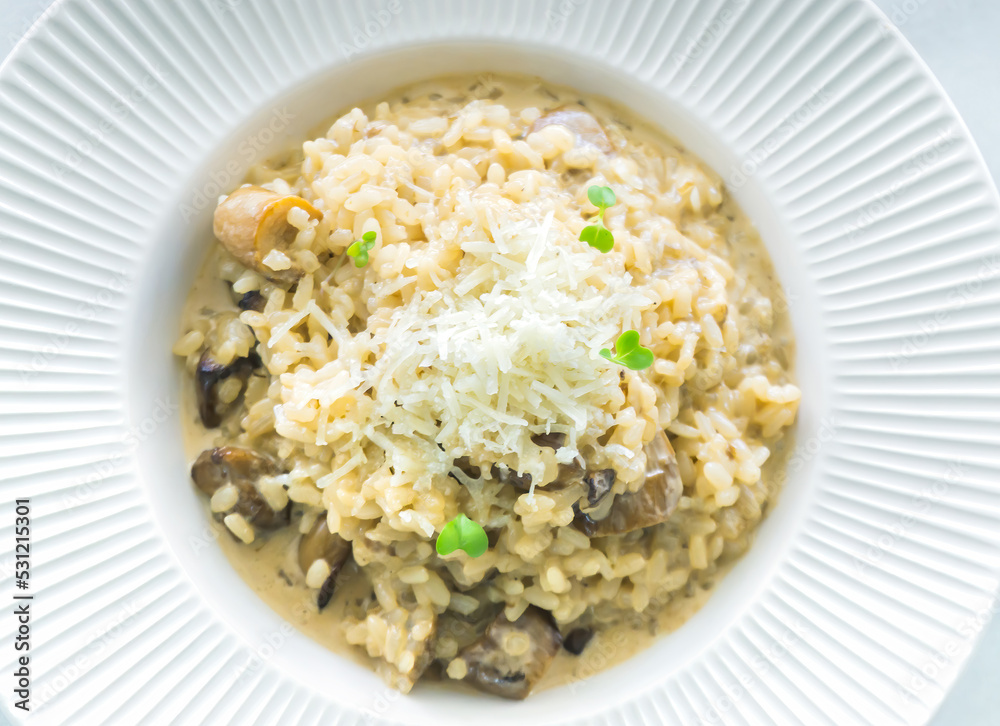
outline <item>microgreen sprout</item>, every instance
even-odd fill
[[[614,241],[612,233],[604,224],[604,212],[616,203],[616,195],[610,187],[593,185],[589,187],[587,196],[592,205],[598,208],[598,213],[590,220],[591,224],[587,226],[581,231],[579,239],[586,242],[603,253],[609,252],[613,247]]]
[[[447,555],[458,549],[462,550],[472,557],[478,557],[485,553],[489,546],[487,535],[482,526],[471,520],[465,514],[460,514],[445,525],[436,541],[436,549],[439,555]]]
[[[354,263],[357,268],[361,268],[368,264],[369,258],[369,252],[374,246],[376,238],[376,232],[372,231],[368,231],[363,234],[361,239],[354,242],[347,248],[347,254],[354,259]]]
[[[614,356],[609,349],[605,348],[599,351],[600,355],[610,361],[634,370],[643,370],[650,367],[654,361],[654,356],[651,350],[640,345],[638,330],[629,330],[622,333],[616,340]]]

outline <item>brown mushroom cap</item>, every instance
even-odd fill
[[[242,295],[237,304],[240,310],[250,310],[262,313],[266,305],[266,300],[260,291],[252,290]]]
[[[532,478],[530,474],[521,474],[505,466],[493,464],[490,469],[490,474],[491,478],[502,483],[510,484],[516,488],[526,491],[530,488]]]
[[[601,470],[589,471],[584,475],[583,480],[587,487],[588,504],[592,507],[598,506],[612,489],[617,477],[616,471],[612,468]]]
[[[482,690],[510,699],[524,699],[545,674],[561,646],[562,638],[549,613],[531,606],[513,623],[501,612],[478,641],[464,649],[460,654],[469,669],[465,680]],[[527,637],[530,645],[522,655],[512,656],[504,648],[505,639],[516,632]]]
[[[537,446],[557,450],[565,446],[567,435],[559,432],[551,432],[549,433],[540,433],[532,435],[529,439]]]
[[[318,607],[321,611],[329,602],[334,592],[336,579],[352,550],[351,544],[329,529],[326,517],[320,515],[309,531],[302,536],[298,549],[298,563],[304,575],[317,560],[325,560],[330,568],[330,573],[320,588],[317,600]]]
[[[311,218],[317,219],[323,216],[313,205],[303,198],[292,195],[281,195],[257,186],[247,185],[236,190],[218,205],[214,213],[213,230],[215,235],[231,254],[245,266],[254,270],[273,282],[281,284],[292,284],[303,274],[302,270],[294,265],[286,270],[273,270],[263,264],[264,258],[273,250],[286,251],[299,231],[287,221],[288,212],[295,207],[304,209]]]
[[[298,552],[298,561],[304,575],[316,560],[325,560],[332,568],[340,566],[350,552],[351,547],[349,542],[329,530],[326,516],[319,516],[309,531],[303,535],[299,543]]]
[[[239,494],[238,501],[230,511],[242,515],[247,522],[256,528],[264,530],[274,530],[290,524],[291,503],[280,511],[272,510],[257,488],[255,483],[263,476],[272,476],[280,473],[280,469],[271,458],[250,449],[233,446],[225,446],[203,451],[192,467],[191,475],[197,487],[210,497],[220,488],[228,484],[234,484]]]
[[[207,428],[218,427],[226,414],[237,403],[224,404],[219,401],[217,387],[224,380],[234,376],[241,381],[240,395],[242,395],[252,371],[262,365],[259,357],[253,350],[249,356],[235,359],[228,365],[222,365],[215,360],[210,351],[206,350],[199,360],[195,373],[196,397],[198,411],[203,424]]]
[[[591,628],[575,628],[566,635],[563,640],[563,647],[570,653],[574,655],[580,655],[593,638],[595,631]]]
[[[559,463],[557,470],[557,474],[555,479],[542,485],[537,485],[537,489],[543,491],[558,491],[582,481],[586,483],[585,471],[577,461],[566,464]],[[510,484],[516,489],[523,491],[529,491],[532,483],[532,478],[530,474],[519,474],[511,469],[494,464],[490,470],[491,478],[502,483]]]
[[[579,512],[574,520],[574,525],[590,537],[622,534],[654,525],[666,521],[676,508],[684,488],[678,470],[676,456],[665,434],[661,429],[644,448],[647,459],[645,480],[639,491],[617,495],[606,517],[594,521],[587,513]]]

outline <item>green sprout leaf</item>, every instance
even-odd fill
[[[604,196],[602,187],[594,185],[594,186],[589,187],[587,194],[589,201],[596,207],[600,207],[604,206]]]
[[[347,255],[354,258],[354,263],[357,268],[361,268],[368,264],[369,260],[369,251],[374,247],[376,239],[376,233],[373,231],[368,231],[363,234],[361,239],[356,241],[349,246],[347,250]]]
[[[461,549],[473,558],[483,555],[487,550],[489,546],[487,535],[482,526],[471,520],[465,514],[460,514],[445,525],[436,542],[436,549],[439,555],[448,555],[456,550]]]
[[[639,347],[640,336],[637,330],[627,330],[620,335],[616,342],[616,352],[619,354],[626,354],[631,352]]]
[[[616,203],[616,195],[610,187],[593,185],[587,191],[588,200],[598,209],[597,215],[591,220],[592,224],[584,228],[581,232],[579,239],[586,242],[603,253],[610,252],[613,247],[614,241],[612,233],[605,226],[603,220],[606,209]]]
[[[601,225],[590,225],[581,230],[580,240],[585,241],[591,246],[603,253],[609,252],[613,247],[614,241],[612,233],[606,228]]]
[[[639,344],[639,333],[635,330],[628,330],[621,334],[616,341],[614,354],[607,348],[602,349],[598,352],[605,359],[633,370],[645,370],[653,364],[654,358],[652,351]]]
[[[610,230],[602,226],[598,228],[595,240],[591,245],[603,253],[607,253],[612,250],[614,243],[614,239]]]

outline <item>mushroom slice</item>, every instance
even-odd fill
[[[285,252],[299,231],[286,220],[290,210],[297,207],[303,209],[311,218],[319,219],[322,215],[312,204],[300,197],[292,195],[281,195],[257,186],[247,185],[236,190],[218,205],[214,215],[213,230],[215,235],[231,254],[245,266],[254,270],[273,282],[280,284],[292,284],[303,274],[302,270],[293,264],[286,269],[276,270],[264,264],[264,260],[272,251]]]
[[[567,438],[565,433],[557,432],[541,433],[532,435],[530,439],[536,446],[550,448],[554,450],[558,450],[564,446]]]
[[[460,654],[468,669],[466,680],[480,689],[509,699],[524,699],[545,674],[561,646],[562,638],[549,613],[531,606],[513,623],[501,612],[478,641],[464,649]],[[520,655],[510,655],[511,649]],[[527,639],[527,648],[522,642]]]
[[[351,552],[351,544],[337,534],[329,530],[326,516],[320,516],[309,531],[301,537],[298,549],[298,563],[305,575],[317,560],[324,560],[330,568],[330,573],[319,589],[317,597],[317,604],[320,611],[328,604],[334,592],[336,579]]]
[[[263,312],[266,305],[266,298],[258,291],[254,290],[246,293],[240,298],[237,304],[240,310],[251,310],[257,312]]]
[[[532,478],[530,474],[520,474],[509,467],[493,464],[490,469],[490,474],[493,479],[502,483],[510,484],[516,488],[526,491],[530,489]]]
[[[535,132],[549,125],[556,124],[565,127],[575,135],[577,145],[589,145],[595,147],[604,153],[612,152],[612,146],[603,128],[592,114],[579,105],[567,105],[556,108],[540,117],[531,125],[530,132]]]
[[[236,502],[228,511],[215,513],[218,518],[233,512],[240,514],[251,525],[260,530],[275,530],[290,524],[291,502],[281,510],[273,510],[257,487],[257,483],[262,477],[279,475],[281,471],[272,458],[250,449],[233,446],[225,446],[203,451],[192,467],[191,476],[198,488],[208,496],[212,496],[219,488],[232,484],[239,494]]]
[[[538,486],[537,489],[547,491],[558,491],[580,482],[583,470],[576,461],[568,464],[559,464],[556,478],[550,482]],[[495,464],[491,466],[490,474],[493,479],[501,482],[510,484],[517,489],[523,491],[530,491],[532,479],[531,474],[520,474],[509,468],[504,468]]]
[[[570,653],[577,656],[581,654],[593,637],[595,633],[593,629],[589,628],[576,628],[569,632],[564,638],[563,647]]]
[[[622,534],[654,525],[666,521],[676,508],[682,493],[683,487],[678,470],[676,456],[665,434],[662,430],[644,447],[647,460],[645,481],[638,491],[617,496],[606,517],[595,521],[587,513],[579,512],[574,521],[575,526],[590,537]]]
[[[587,488],[588,503],[591,507],[595,507],[599,505],[611,490],[616,480],[616,472],[613,468],[603,469],[604,470],[589,471],[584,475],[583,480]]]
[[[474,465],[471,461],[470,457],[466,456],[462,456],[453,460],[453,469],[456,469],[469,479],[474,480],[479,480],[482,474],[480,467]],[[453,471],[448,474],[461,484],[462,481]]]
[[[203,424],[207,428],[214,428],[220,425],[225,415],[236,402],[224,403],[219,401],[217,387],[222,381],[234,376],[241,380],[241,395],[252,372],[262,364],[255,351],[245,358],[237,358],[228,365],[221,365],[213,357],[207,349],[199,360],[195,373],[197,407]]]

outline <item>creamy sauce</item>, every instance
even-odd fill
[[[251,545],[244,545],[213,519],[220,546],[234,569],[265,603],[305,635],[337,654],[374,669],[374,662],[363,650],[346,642],[341,624],[348,608],[362,606],[371,595],[368,582],[351,561],[338,578],[334,597],[322,613],[316,606],[316,590],[307,589],[297,559],[299,512],[295,512],[290,527],[269,535],[260,533]],[[653,616],[598,631],[579,657],[562,650],[534,692],[583,679],[628,659],[650,645],[657,636],[676,630],[709,599],[715,583],[733,566],[734,560],[718,568],[705,586],[688,587],[687,596],[673,598]],[[732,226],[728,242],[732,261],[759,291],[774,301],[774,322],[769,334],[790,375],[794,375],[794,340],[786,300],[756,230],[745,218]],[[184,308],[183,321],[191,321],[203,311],[237,311],[227,284],[215,275],[214,239],[207,246],[214,247],[195,281]],[[220,429],[206,430],[198,417],[194,388],[189,377],[184,376],[181,395],[184,438],[188,461],[193,461],[203,450],[224,444],[230,438]],[[766,480],[779,481],[793,444],[793,432],[788,432],[773,446],[771,456],[762,469]],[[251,172],[246,181],[253,183],[269,181],[300,152],[295,148],[283,152]],[[671,138],[640,123],[632,124],[632,132],[638,140]],[[727,199],[721,211],[731,218],[741,219],[733,200]],[[515,105],[526,100],[528,94],[506,93],[505,100]],[[323,136],[330,122],[318,125],[309,138]],[[774,494],[765,504],[765,511],[775,502]],[[206,500],[205,516],[212,519]]]
[[[368,657],[362,649],[351,645],[345,639],[341,625],[348,607],[366,600],[370,594],[369,585],[352,561],[348,562],[337,579],[336,595],[322,612],[316,605],[317,591],[307,587],[297,561],[297,552],[300,535],[293,520],[292,526],[265,537],[259,537],[249,546],[235,539],[219,524],[214,525],[220,530],[218,540],[234,569],[266,604],[305,635],[332,651],[374,670],[374,661]]]

